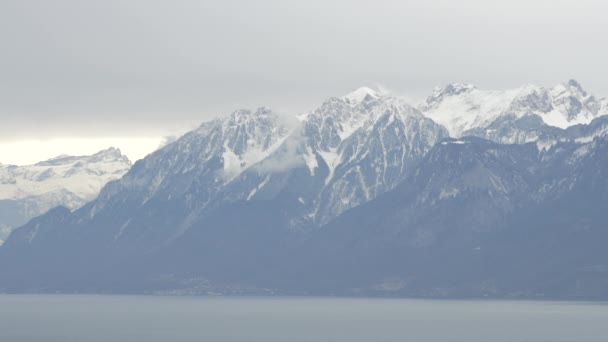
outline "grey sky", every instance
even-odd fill
[[[38,137],[95,136],[145,136],[170,134],[236,108],[265,106],[292,113],[311,108],[330,95],[339,95],[359,86],[380,84],[400,94],[418,97],[428,94],[434,86],[456,81],[471,82],[483,88],[503,88],[532,83],[548,86],[575,77],[590,91],[599,96],[608,95],[607,60],[608,6],[605,1],[514,0],[414,1],[331,1],[309,0],[243,1],[67,0],[1,0],[0,5],[0,142]]]

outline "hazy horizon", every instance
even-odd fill
[[[153,152],[164,145],[168,141],[172,140],[195,128],[202,123],[216,117],[226,116],[235,110],[244,109],[253,110],[260,107],[269,107],[260,104],[258,107],[242,108],[237,107],[222,113],[218,113],[214,116],[204,117],[197,123],[184,122],[182,129],[174,128],[168,129],[165,135],[160,134],[147,136],[132,135],[102,136],[87,137],[79,134],[43,137],[39,139],[33,138],[17,139],[5,141],[0,140],[0,164],[17,165],[28,165],[63,155],[70,155],[74,156],[89,155],[111,147],[117,148],[133,162],[143,158],[148,154]],[[369,87],[378,92],[406,98],[413,107],[425,102],[426,96],[412,96],[408,94],[398,94],[393,90],[378,83]],[[293,116],[305,113],[316,108],[312,106],[304,110],[288,112],[283,111],[279,114]],[[319,101],[316,105],[321,105],[322,101],[334,96],[346,95],[348,91],[341,94],[327,95],[324,99]],[[583,84],[582,86],[591,94],[595,94]],[[505,90],[503,89],[483,89],[487,90]],[[551,85],[539,85],[546,88]],[[531,82],[520,85],[535,84]],[[567,83],[567,79],[559,83]],[[356,87],[349,90],[356,90]],[[433,92],[429,91],[428,96]],[[602,99],[604,96],[598,95]]]

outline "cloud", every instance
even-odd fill
[[[176,135],[166,135],[168,136],[164,136],[157,149],[158,150],[174,142],[180,138],[180,136]]]
[[[383,84],[378,82],[376,82],[375,85],[375,87],[380,95],[387,96],[393,95],[393,91]]]
[[[425,97],[437,85],[443,85],[455,80],[476,84],[485,89],[503,89],[530,83],[550,86],[573,77],[580,80],[589,91],[601,97],[608,95],[608,82],[602,75],[608,55],[608,46],[597,42],[608,30],[608,2],[586,0],[572,1],[519,0],[503,1],[472,0],[452,1],[405,0],[401,1],[313,0],[307,1],[249,0],[213,1],[108,0],[94,2],[75,0],[37,1],[35,11],[29,2],[21,0],[2,0],[0,4],[0,40],[4,44],[0,61],[0,141],[55,137],[120,136],[164,136],[238,108],[270,107],[295,114],[314,108],[326,98],[340,95],[362,85],[373,86],[375,81],[396,94]]]
[[[305,161],[302,156],[306,141],[303,132],[304,125],[300,124],[295,128],[293,129],[291,134],[277,150],[267,158],[254,166],[254,168],[258,173],[263,174],[270,173],[285,172],[304,165]]]

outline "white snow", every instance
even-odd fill
[[[270,174],[265,177],[265,178],[258,186],[251,190],[249,194],[246,199],[248,201],[252,199],[255,194],[267,184],[270,178]]]
[[[593,141],[595,137],[602,136],[608,134],[608,126],[601,129],[593,134],[575,139],[575,142],[583,144],[584,143],[588,143]]]
[[[224,175],[228,180],[232,180],[248,168],[265,159],[277,149],[287,138],[290,134],[284,133],[283,135],[276,139],[272,145],[266,148],[258,141],[252,139],[248,140],[247,149],[242,155],[237,155],[228,145],[228,141],[224,141],[224,151],[222,155],[223,161],[223,167]]]
[[[592,148],[591,147],[589,144],[585,144],[575,150],[573,155],[575,159],[578,159],[585,156],[585,155],[589,154]]]
[[[379,97],[378,93],[370,88],[366,87],[361,87],[343,96],[342,99],[347,100],[350,104],[355,105],[356,105],[362,102],[365,98],[369,96],[372,98],[379,98]]]
[[[540,140],[536,141],[537,148],[539,152],[545,151],[549,151],[551,148],[557,144],[557,141],[553,140],[545,140],[543,141]]]
[[[579,116],[578,115],[576,119],[569,121],[567,119],[561,112],[557,110],[553,110],[552,112],[539,114],[545,123],[550,126],[558,127],[564,129],[573,125],[580,124],[587,124],[592,121],[593,117]]]
[[[223,165],[224,175],[231,179],[240,173],[244,164],[239,157],[239,156],[234,153],[229,147],[225,145],[223,155],[222,153]]]
[[[316,157],[316,156],[313,152],[310,146],[306,146],[307,153],[303,155],[304,160],[306,165],[310,171],[311,176],[314,176],[316,168],[318,168],[318,163]]]
[[[445,190],[447,189],[442,189],[440,193],[439,198],[441,200],[448,198],[452,198],[456,197],[459,193],[460,192],[459,189],[453,188],[454,189]]]
[[[131,163],[115,149],[109,149],[92,156],[74,157],[59,157],[33,165],[23,166],[0,165],[0,199],[18,200],[37,196],[56,197],[64,197],[67,201],[71,198],[72,202],[62,203],[68,207],[73,208],[95,197],[103,186],[110,181],[120,178],[129,170]],[[71,194],[70,198],[65,196]]]
[[[510,105],[517,97],[521,96],[531,90],[527,87],[512,90],[502,91],[492,91],[480,90],[475,88],[459,95],[446,97],[439,103],[437,107],[431,109],[425,113],[428,117],[441,124],[447,128],[451,136],[455,137],[459,137],[463,132],[473,128],[487,126],[499,116],[509,109]]]
[[[367,113],[355,112],[350,120],[341,122],[340,124],[340,128],[337,133],[342,141],[347,139],[349,137],[355,132],[362,127],[365,122],[368,118]]]
[[[129,218],[121,227],[118,233],[114,235],[114,239],[115,241],[119,239],[123,234],[125,229],[127,228],[131,221],[131,218]]]
[[[462,140],[455,140],[453,141],[447,141],[441,142],[441,145],[455,144],[460,145],[467,144],[467,142]]]
[[[601,109],[595,114],[585,107],[573,118],[569,118],[568,109],[564,103],[568,103],[571,96],[582,102],[590,99],[591,95],[581,93],[575,86],[561,84],[549,89],[532,85],[527,85],[519,88],[508,90],[481,90],[474,87],[455,84],[447,87],[452,90],[456,89],[456,96],[451,93],[442,94],[443,89],[436,89],[428,104],[421,107],[425,115],[446,127],[452,137],[460,137],[465,131],[476,128],[485,128],[502,115],[514,115],[518,118],[525,115],[534,114],[539,115],[546,124],[554,127],[565,128],[578,124],[587,124],[599,115],[606,114]],[[535,108],[534,104],[544,102],[550,108],[546,112]]]
[[[38,233],[40,225],[41,224],[37,223],[34,228],[30,233],[28,237],[28,243],[31,243],[36,237]]]
[[[332,179],[334,175],[335,169],[337,167],[341,160],[341,155],[340,155],[335,151],[337,150],[334,150],[330,151],[319,151],[319,153],[328,167],[329,169],[329,173],[325,181],[325,185],[327,185]]]

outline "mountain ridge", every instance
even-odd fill
[[[0,290],[156,292],[175,291],[237,293],[295,293],[439,297],[484,296],[529,298],[539,296],[608,298],[608,293],[591,287],[590,279],[579,276],[580,269],[600,265],[603,251],[595,246],[586,254],[579,251],[594,238],[604,241],[601,219],[602,198],[608,193],[603,176],[608,174],[603,164],[608,128],[608,116],[600,115],[602,108],[578,83],[568,82],[566,87],[598,114],[589,121],[562,128],[547,125],[541,113],[553,113],[554,102],[543,101],[548,93],[531,85],[510,93],[498,107],[492,98],[489,104],[497,109],[466,131],[467,136],[450,137],[448,130],[428,117],[428,109],[418,110],[403,99],[362,88],[341,97],[331,97],[309,113],[288,119],[266,108],[236,111],[226,117],[209,121],[139,161],[122,178],[109,182],[101,191],[97,199],[74,211],[58,208],[16,230],[0,250]],[[563,283],[556,288],[533,274],[557,270],[538,255],[533,246],[546,250],[545,240],[555,241],[567,251],[563,256]],[[457,99],[478,90],[467,84],[454,84],[436,92],[434,102]],[[589,229],[579,240],[571,238],[582,218]],[[554,231],[547,228],[553,215],[568,219]],[[527,267],[515,270],[511,260],[523,265],[526,256],[537,258]],[[527,241],[521,227],[528,227],[535,240]],[[586,272],[584,276],[605,281],[603,274]],[[585,285],[588,292],[572,287],[573,280]],[[526,252],[518,256],[508,254],[520,247]],[[58,279],[49,279],[48,272],[62,274]],[[563,206],[569,201],[587,206]]]
[[[12,227],[16,227],[25,223],[28,219],[41,214],[58,205],[63,205],[72,209],[76,209],[94,198],[100,190],[107,182],[121,177],[131,166],[131,162],[117,149],[112,147],[89,156],[60,156],[36,163],[32,165],[19,166],[13,165],[0,165],[0,208],[2,220],[0,224],[4,227],[0,236],[0,240],[7,236]]]
[[[459,83],[450,84],[442,88],[436,88],[433,93],[419,108],[423,113],[437,122],[447,127],[452,137],[459,137],[473,130],[486,128],[501,117],[508,116],[518,119],[530,115],[535,115],[540,117],[546,125],[563,129],[578,124],[588,124],[597,117],[608,114],[607,109],[608,100],[604,98],[598,99],[587,93],[577,81],[569,80],[568,82],[559,84],[551,88],[530,85],[508,90],[481,90],[472,85]]]

